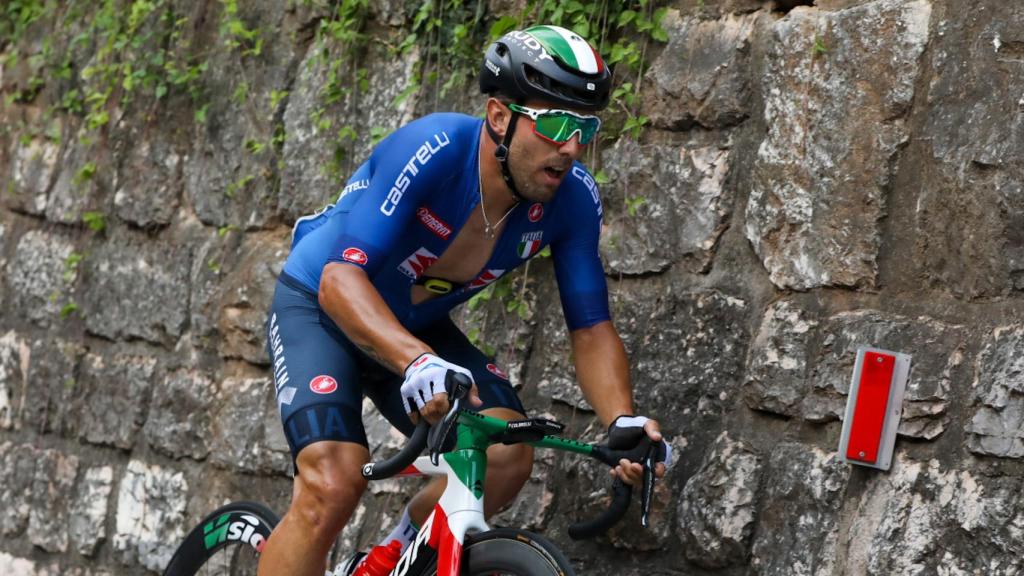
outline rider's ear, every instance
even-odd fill
[[[487,100],[486,107],[486,120],[499,138],[503,138],[505,134],[511,115],[510,109],[497,98],[492,97]]]

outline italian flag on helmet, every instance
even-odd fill
[[[550,25],[537,25],[523,31],[538,41],[548,53],[570,67],[586,74],[600,74],[604,68],[604,64],[599,54],[579,35],[562,27]]]

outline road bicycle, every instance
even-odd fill
[[[589,444],[557,436],[565,427],[551,419],[535,418],[507,422],[460,408],[472,383],[460,374],[450,372],[446,384],[452,407],[439,423],[432,427],[422,418],[405,447],[385,462],[365,464],[361,472],[369,481],[395,477],[447,476],[447,485],[438,503],[420,528],[416,539],[399,559],[389,576],[471,575],[574,576],[573,568],[563,553],[545,537],[512,527],[492,529],[484,520],[483,505],[487,447],[493,444],[527,443],[539,448],[549,448],[591,456],[612,467],[623,458],[643,464],[644,472],[641,493],[641,523],[647,527],[649,508],[655,480],[654,469],[659,447],[645,437],[636,446],[621,451],[602,444]],[[172,558],[163,576],[226,575],[255,574],[259,553],[279,518],[267,507],[255,502],[235,502],[216,509],[191,530]],[[624,516],[632,498],[632,487],[615,479],[611,504],[599,517],[571,525],[567,531],[573,539],[592,538],[606,531]],[[428,445],[429,455],[419,456]]]

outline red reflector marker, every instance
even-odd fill
[[[896,360],[892,355],[869,351],[865,353],[860,382],[858,386],[846,455],[847,459],[876,464],[887,412]]]

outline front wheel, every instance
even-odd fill
[[[524,576],[575,576],[574,570],[565,556],[553,543],[538,535],[518,529],[501,528],[469,536],[463,550],[462,573],[472,576],[497,575]]]
[[[164,576],[230,575],[255,575],[260,552],[279,520],[276,514],[262,504],[242,501],[228,504],[212,512],[190,531],[175,553],[164,572]]]

